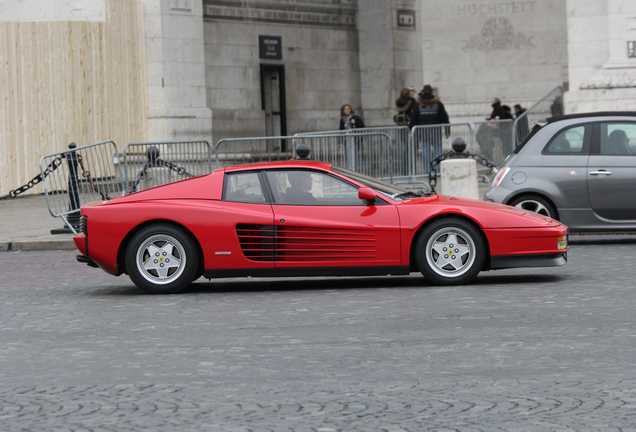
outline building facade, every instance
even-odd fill
[[[0,195],[25,181],[38,171],[38,160],[43,154],[63,150],[70,141],[85,144],[113,138],[121,147],[130,141],[196,139],[216,140],[224,137],[290,134],[305,131],[337,129],[341,104],[351,103],[370,125],[391,125],[399,89],[433,84],[454,122],[486,118],[493,96],[509,104],[531,105],[559,85],[569,89],[565,96],[566,112],[633,108],[636,101],[636,5],[633,0],[58,0],[53,8],[51,0],[0,0],[0,83],[0,145]]]

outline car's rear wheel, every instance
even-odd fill
[[[462,219],[454,218],[448,218],[435,221],[426,227],[420,234],[417,241],[415,258],[417,266],[427,280],[434,284],[445,285],[467,284],[473,281],[484,267],[488,254],[485,242],[480,231],[470,223]]]
[[[166,224],[155,224],[143,228],[131,238],[126,251],[126,268],[131,279],[139,288],[151,293],[172,293],[181,291],[189,286],[198,274],[200,258],[197,246],[191,236],[177,227]]]
[[[511,201],[509,205],[531,212],[543,215],[554,219],[558,219],[558,215],[556,210],[552,204],[549,201],[542,197],[537,195],[525,195],[516,198]]]

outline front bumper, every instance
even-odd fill
[[[77,255],[76,258],[77,261],[81,263],[87,264],[89,266],[94,268],[98,268],[99,267],[90,257],[83,255]]]
[[[561,252],[563,253],[549,254],[528,255],[506,256],[493,256],[491,259],[491,269],[494,270],[517,268],[555,267],[567,264],[567,252]]]

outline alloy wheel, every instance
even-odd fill
[[[553,217],[550,210],[546,206],[540,202],[532,199],[529,199],[518,202],[515,207],[531,212],[540,214],[549,217]]]
[[[138,271],[145,279],[153,284],[163,285],[167,285],[179,278],[183,272],[186,266],[186,255],[184,247],[179,240],[172,236],[164,234],[157,234],[151,236],[142,243],[137,250],[136,255],[136,262]]]
[[[440,276],[451,278],[460,277],[470,270],[476,258],[476,248],[475,243],[470,234],[462,229],[455,227],[446,227],[438,230],[429,238],[426,248],[426,259],[431,269]]]

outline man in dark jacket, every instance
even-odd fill
[[[450,136],[450,129],[447,125],[445,128],[439,127],[434,127],[434,125],[442,125],[450,123],[448,114],[443,103],[437,98],[431,85],[425,85],[419,95],[418,104],[412,116],[410,127],[423,126],[415,132],[416,141],[422,152],[424,165],[423,171],[428,172],[432,160],[442,154],[442,136],[443,128],[446,137]]]
[[[505,119],[506,117],[506,111],[499,98],[494,98],[492,104],[491,103],[492,110],[491,115],[486,119],[489,120],[498,120]]]

